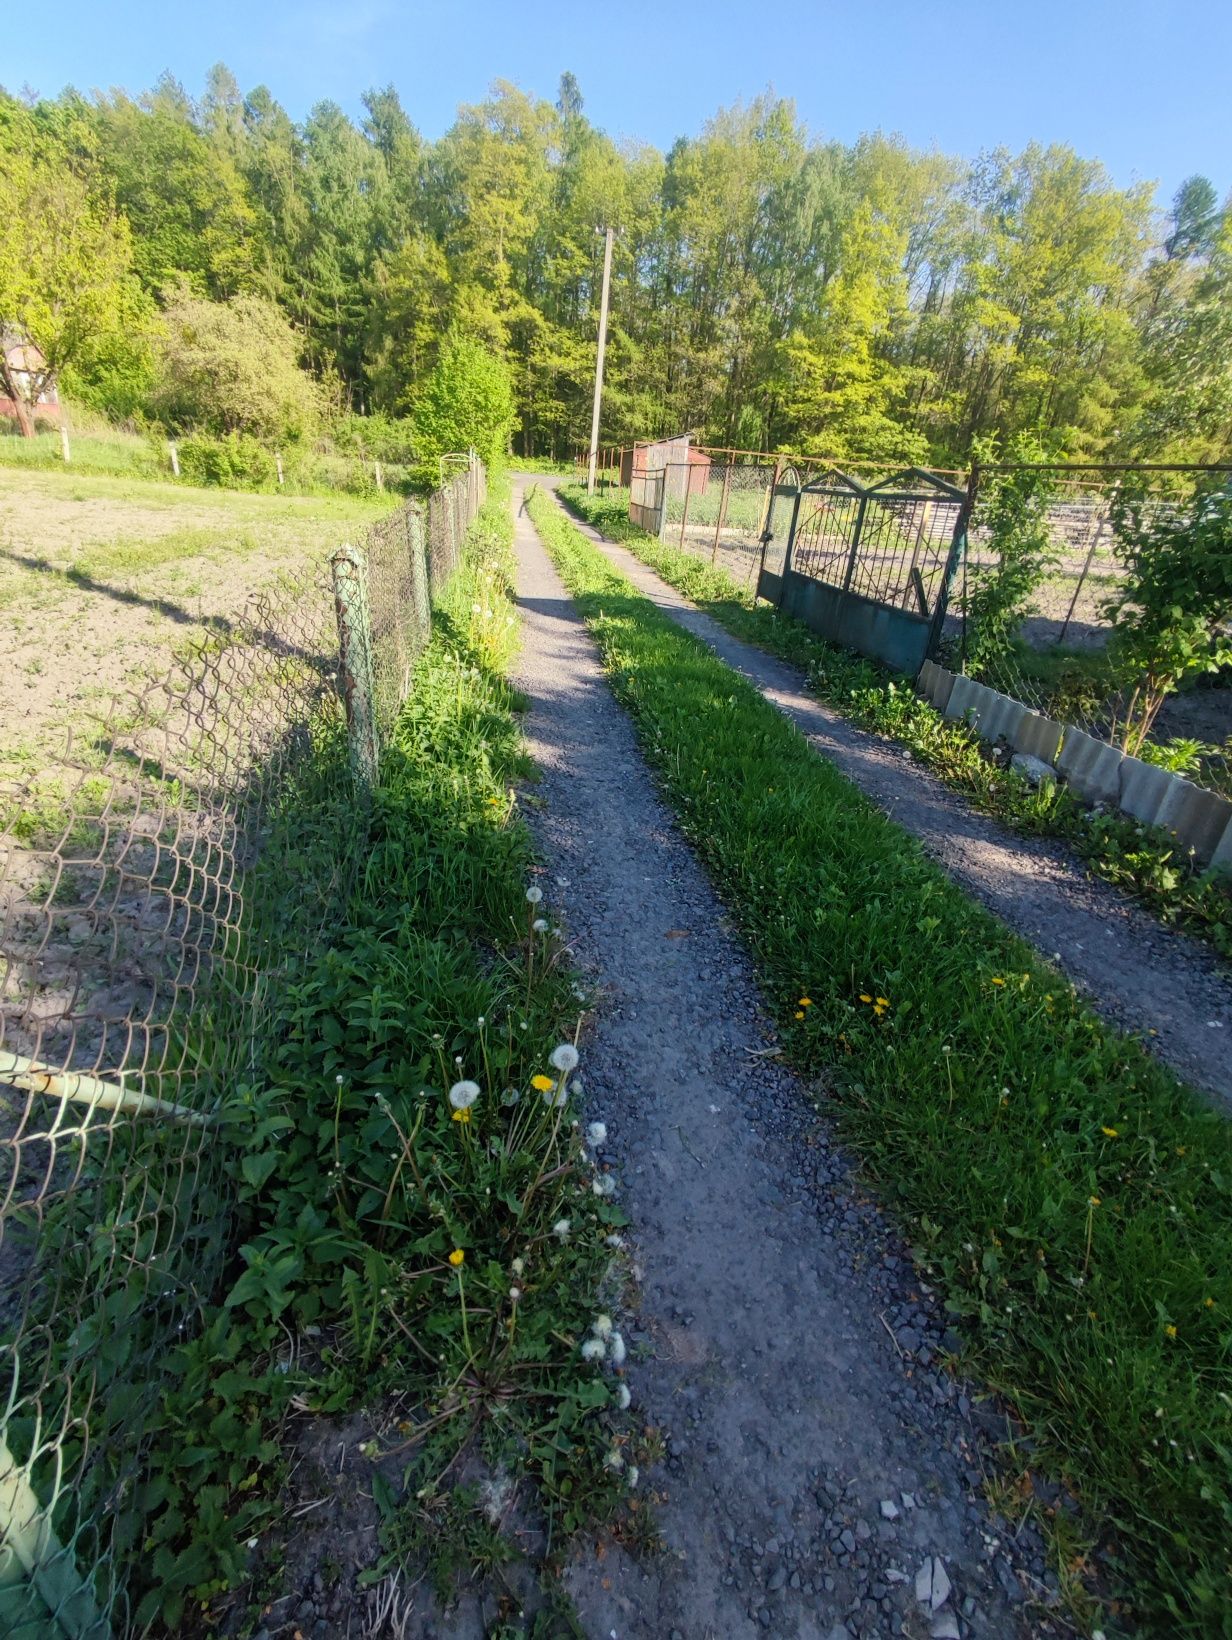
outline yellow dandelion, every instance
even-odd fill
[[[1095,1309],[1088,1310],[1088,1318],[1095,1321],[1098,1317],[1098,1313]]]
[[[1005,978],[998,976],[993,976],[991,980],[992,984],[999,987],[1004,987],[1006,983]]]
[[[471,1119],[471,1111],[469,1107],[465,1107],[460,1109],[455,1109],[452,1113],[452,1120],[464,1124],[470,1123]]]
[[[865,993],[860,993],[859,1000],[863,1003],[870,1004],[874,1000],[871,994]]]
[[[804,1020],[805,1015],[803,1010],[797,1010],[794,1015],[795,1020]]]
[[[463,1264],[465,1257],[465,1251],[461,1248],[455,1248],[449,1255],[449,1262],[453,1267],[458,1268]]]
[[[884,1009],[890,1007],[889,999],[882,996],[877,996],[875,1000],[878,1007]]]
[[[806,1009],[813,1005],[811,997],[803,996],[798,1001],[798,1007]]]
[[[1097,1196],[1093,1195],[1089,1197],[1089,1205],[1096,1206],[1101,1205],[1101,1199]]]
[[[1184,1156],[1186,1153],[1187,1147],[1180,1145],[1175,1148],[1175,1153],[1179,1156]]]
[[[541,1093],[546,1093],[554,1088],[555,1084],[553,1079],[541,1073],[532,1076],[531,1083],[532,1087],[537,1091]]]
[[[1114,1138],[1119,1136],[1119,1130],[1115,1127],[1105,1125],[1101,1127],[1101,1132],[1107,1137]]]
[[[1172,1324],[1167,1324],[1164,1330],[1166,1336],[1173,1339],[1177,1337],[1177,1327]]]
[[[1213,1297],[1208,1296],[1204,1301],[1204,1307],[1209,1308],[1207,1309],[1214,1307],[1215,1303]]]

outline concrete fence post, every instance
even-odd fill
[[[331,564],[339,640],[339,683],[346,713],[352,770],[358,782],[368,789],[375,784],[378,771],[378,747],[375,715],[371,631],[367,592],[367,565],[363,553],[349,544],[334,553]]]

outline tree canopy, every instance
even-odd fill
[[[74,330],[106,329],[121,287],[163,307],[186,298],[274,303],[292,328],[299,361],[348,409],[433,420],[447,336],[469,339],[508,372],[515,445],[527,454],[566,452],[587,436],[603,227],[617,229],[603,434],[614,442],[690,429],[711,442],[860,459],[963,463],[975,439],[1032,435],[1075,457],[1217,459],[1232,453],[1232,226],[1210,180],[1195,174],[1161,210],[1148,186],[1118,187],[1099,164],[1058,145],[956,159],[876,134],[846,146],[809,132],[789,102],[769,94],[725,110],[665,153],[609,137],[589,121],[580,80],[566,73],[552,101],[500,81],[436,142],[423,141],[391,85],[366,91],[359,120],[327,101],[296,122],[263,86],[245,94],[220,65],[198,101],[167,76],[144,96],[63,94],[30,106],[0,95],[0,140],[11,155],[6,188],[31,171],[68,191],[57,208],[100,237],[96,262],[112,295]],[[134,371],[106,373],[102,345],[95,366],[74,362],[74,378],[103,398],[136,392]],[[15,296],[6,290],[0,319],[20,321]]]

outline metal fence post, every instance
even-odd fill
[[[844,594],[849,591],[854,572],[867,506],[867,495],[861,495],[854,528],[852,542],[842,588]]]
[[[932,617],[926,649],[926,659],[935,657],[942,635],[953,585],[960,567],[965,569],[969,528],[978,492],[979,478],[979,464],[973,462],[969,476],[966,496],[959,510],[955,525],[945,570]],[[964,599],[962,642],[961,670],[965,670],[966,608]]]
[[[334,553],[331,563],[340,651],[340,686],[346,712],[352,769],[359,783],[369,788],[376,784],[378,769],[378,750],[374,700],[371,630],[367,595],[367,570],[364,555],[353,546],[343,546]]]
[[[417,624],[421,643],[425,641],[430,627],[431,605],[428,577],[424,510],[417,504],[411,501],[406,508],[407,540]]]

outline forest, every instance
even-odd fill
[[[757,450],[796,450],[853,462],[914,461],[961,467],[978,441],[1019,441],[1066,458],[1211,462],[1232,457],[1232,214],[1205,176],[1191,176],[1165,206],[1149,184],[1118,188],[1099,162],[1057,145],[959,159],[874,132],[847,146],[808,131],[789,102],[768,94],[722,111],[667,151],[613,140],[588,120],[577,79],[566,73],[552,102],[500,81],[436,142],[423,139],[392,86],[364,94],[360,122],[326,101],[298,124],[263,85],[246,94],[220,64],[197,99],[168,75],[148,94],[0,95],[0,320],[36,344],[64,393],[118,423],[206,432],[282,446],[363,423],[392,459],[420,459],[449,446],[457,410],[522,456],[568,457],[588,434],[603,226],[617,229],[602,439],[613,443],[689,429],[704,441]]]

